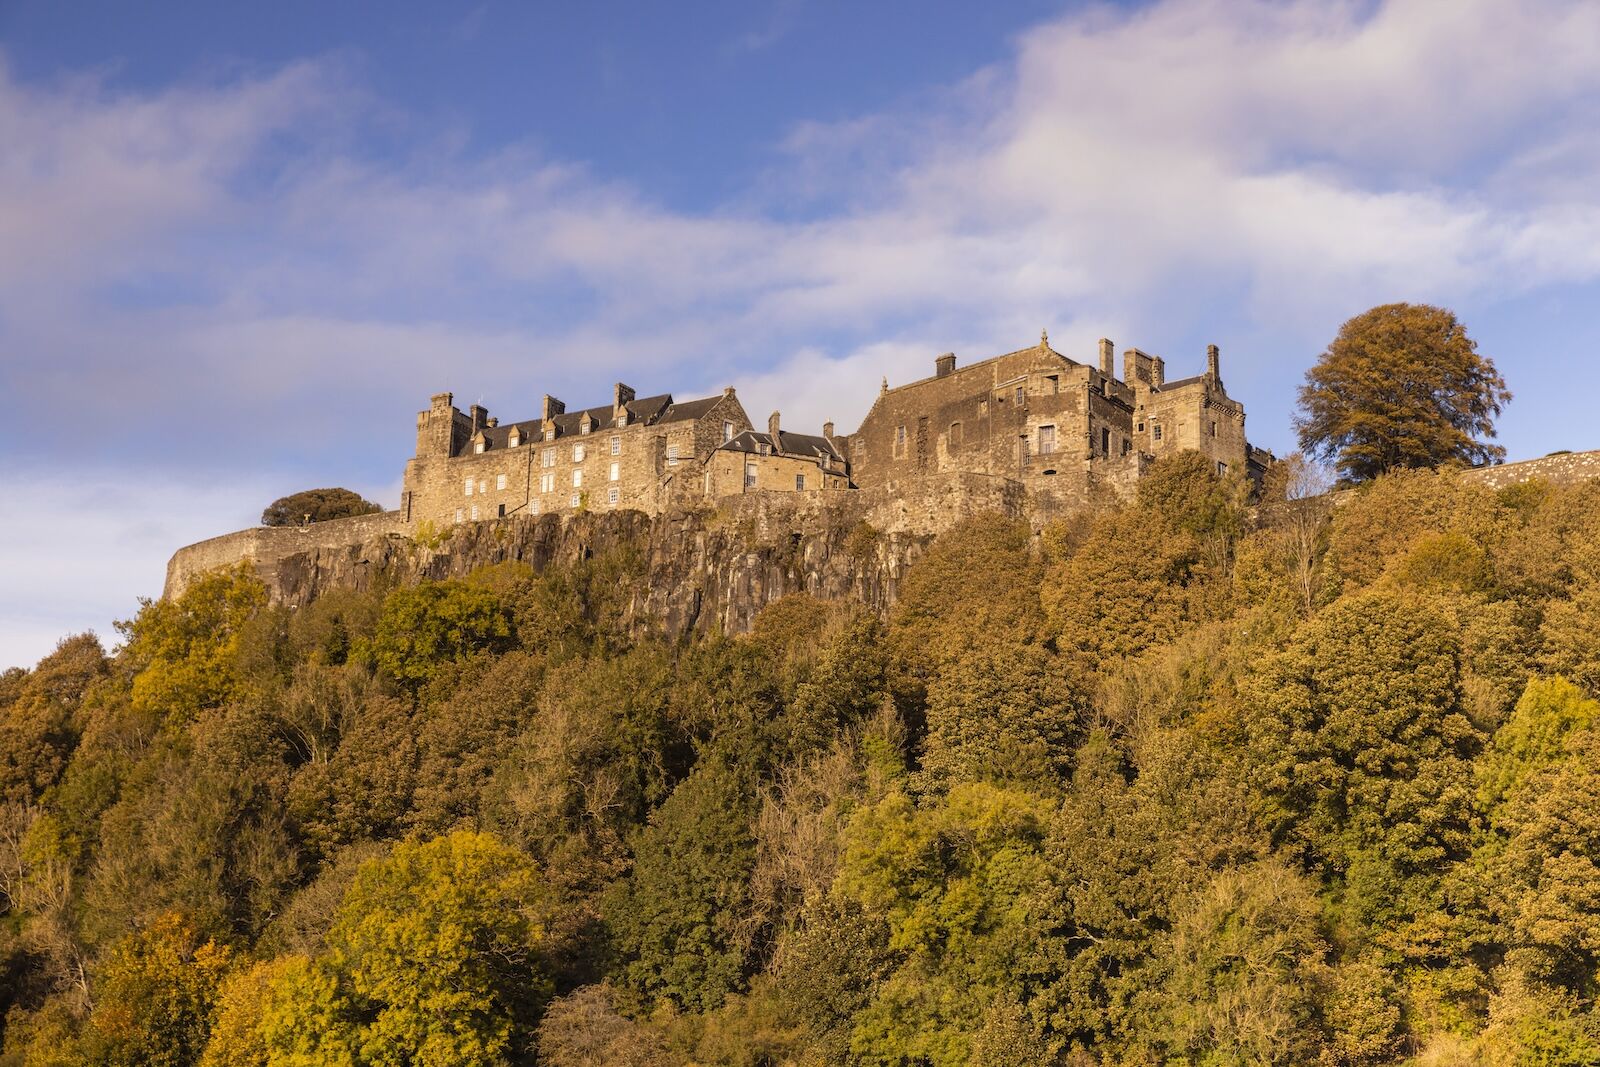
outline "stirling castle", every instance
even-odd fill
[[[1129,348],[1117,377],[1112,341],[1100,340],[1097,366],[1062,356],[1043,335],[1038,344],[962,367],[949,352],[935,359],[932,376],[892,388],[886,382],[856,433],[836,436],[831,422],[814,435],[783,430],[776,411],[758,432],[731,387],[718,396],[682,401],[669,394],[640,398],[628,385],[615,384],[610,404],[569,412],[559,399],[546,395],[537,418],[503,424],[480,405],[461,413],[448,393],[436,395],[417,419],[417,451],[406,467],[400,517],[405,524],[453,524],[563,511],[632,509],[656,516],[678,506],[745,493],[880,490],[910,492],[925,478],[959,473],[1010,484],[1046,513],[1083,504],[1098,490],[1127,494],[1154,459],[1181,450],[1198,450],[1219,470],[1258,479],[1272,458],[1246,441],[1244,407],[1225,392],[1217,346],[1209,346],[1204,373],[1169,381],[1162,358]]]

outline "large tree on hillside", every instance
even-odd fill
[[[306,490],[280,498],[268,506],[263,512],[262,523],[267,526],[287,526],[379,512],[382,507],[345,488],[322,488]]]
[[[1493,420],[1512,397],[1492,361],[1480,353],[1453,312],[1440,307],[1399,303],[1376,307],[1347,321],[1307,376],[1299,392],[1300,413],[1295,421],[1301,447],[1309,454],[1331,462],[1346,480],[1363,481],[1394,468],[1430,467],[1455,463],[1482,465],[1502,461],[1505,449],[1482,440],[1494,436]]]

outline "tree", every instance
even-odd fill
[[[465,659],[480,651],[504,652],[515,641],[509,612],[495,592],[462,582],[427,582],[394,592],[386,599],[370,646],[375,663],[395,679],[417,687],[428,681],[442,664]]]
[[[1491,360],[1480,354],[1453,312],[1437,306],[1400,304],[1378,306],[1347,321],[1311,370],[1299,392],[1300,414],[1295,421],[1303,451],[1332,462],[1347,481],[1363,481],[1389,470],[1454,464],[1481,465],[1502,461],[1505,450],[1480,439],[1494,436],[1493,420],[1512,396]]]
[[[264,510],[261,521],[265,526],[286,526],[382,512],[381,506],[365,499],[353,491],[342,488],[321,488],[302,491],[277,499]]]
[[[285,966],[271,989],[260,1030],[276,1063],[401,1063],[427,1067],[497,1064],[527,1056],[551,986],[537,957],[544,938],[542,880],[529,860],[491,835],[462,831],[424,843],[402,843],[386,858],[363,865],[344,897],[322,956]]]

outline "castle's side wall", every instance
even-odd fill
[[[1487,467],[1473,468],[1462,472],[1462,476],[1494,489],[1537,479],[1545,480],[1558,485],[1565,485],[1600,477],[1600,449],[1581,452],[1566,452],[1535,459]]]
[[[272,569],[278,561],[309,550],[342,548],[392,536],[402,536],[407,528],[399,511],[324,521],[301,527],[257,527],[213,538],[179,549],[168,562],[163,598],[178,597],[197,576],[214,569],[251,561],[269,584]]]

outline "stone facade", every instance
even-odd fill
[[[697,485],[696,475],[715,448],[751,427],[733,388],[709,398],[677,403],[670,394],[638,400],[630,387],[617,383],[612,405],[568,413],[560,400],[545,396],[540,418],[503,426],[481,406],[473,405],[465,415],[453,405],[450,393],[433,396],[430,409],[418,414],[416,455],[406,464],[400,513],[405,523],[441,526],[557,511],[626,509],[658,514],[681,481]]]
[[[805,492],[815,490],[847,490],[852,488],[849,466],[832,435],[832,423],[826,425],[822,436],[796,434],[779,428],[780,413],[774,412],[769,419],[767,432],[745,431],[719,446],[710,456],[703,470],[703,495],[711,498],[759,492]]]
[[[1271,456],[1247,445],[1242,405],[1228,397],[1221,381],[1218,350],[1210,346],[1206,374],[1167,383],[1162,359],[1131,348],[1125,353],[1123,379],[1113,376],[1113,343],[1100,340],[1098,366],[1076,362],[1051,348],[1045,336],[1038,345],[962,367],[948,353],[935,360],[935,375],[891,389],[886,382],[859,430],[847,440],[845,452],[859,486],[899,486],[936,472],[961,471],[1015,479],[1047,509],[1084,505],[1100,491],[1127,495],[1152,460],[1186,448],[1200,450],[1219,469],[1259,476]]]

